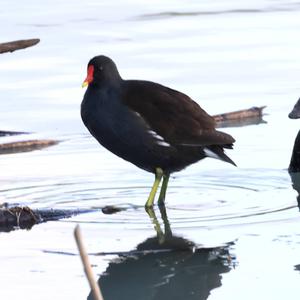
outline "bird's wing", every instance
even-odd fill
[[[128,80],[124,82],[122,98],[123,103],[132,111],[141,117],[155,133],[164,138],[164,140],[173,145],[197,146],[218,145],[226,145],[230,146],[235,140],[228,134],[215,130],[215,120],[210,116],[194,101],[186,95],[182,93],[159,84],[147,81]]]

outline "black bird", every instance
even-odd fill
[[[295,139],[290,162],[288,170],[292,181],[292,185],[295,190],[298,192],[297,199],[299,209],[300,211],[300,129]],[[289,118],[294,119],[299,119],[300,117],[300,98],[295,105],[293,109],[289,114]]]
[[[289,172],[292,173],[300,172],[300,130],[297,135],[295,140],[291,158],[289,168]],[[299,98],[293,109],[289,114],[289,118],[294,119],[299,119],[300,117],[300,100]]]
[[[231,148],[235,140],[228,134],[215,130],[215,121],[195,102],[185,94],[154,82],[138,80],[123,80],[120,75],[114,62],[108,57],[101,55],[93,58],[89,61],[87,69],[87,76],[82,86],[88,86],[81,105],[81,116],[85,125],[100,144],[116,155],[147,171],[155,174],[155,180],[145,206],[152,207],[155,195],[161,180],[163,180],[158,202],[159,205],[164,203],[169,177],[172,172],[179,171],[205,157],[211,157],[236,165],[224,152],[224,148]]]

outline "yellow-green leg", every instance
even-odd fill
[[[158,204],[159,206],[164,205],[166,194],[168,184],[170,175],[168,173],[167,175],[163,175],[163,180],[161,189],[160,194],[158,200]]]
[[[145,205],[145,207],[153,207],[154,199],[158,188],[163,175],[163,173],[162,169],[158,168],[156,168],[155,179],[154,183],[151,190],[150,194],[147,201]]]

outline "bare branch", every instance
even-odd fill
[[[20,40],[4,43],[0,43],[0,54],[8,52],[12,52],[16,50],[22,49],[33,46],[40,42],[40,39],[30,39],[26,40]]]

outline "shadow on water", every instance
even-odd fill
[[[136,250],[130,255],[125,255],[119,254],[117,259],[112,260],[109,265],[104,274],[101,275],[98,282],[105,300],[116,299],[143,299],[147,300],[154,299],[207,299],[211,290],[221,286],[221,274],[226,273],[230,271],[232,258],[227,247],[222,247],[206,249],[197,249],[194,243],[181,237],[173,235],[171,229],[164,206],[160,210],[164,225],[164,231],[162,230],[153,210],[147,210],[156,230],[157,236],[149,238],[137,246]],[[87,299],[93,300],[91,293]]]

